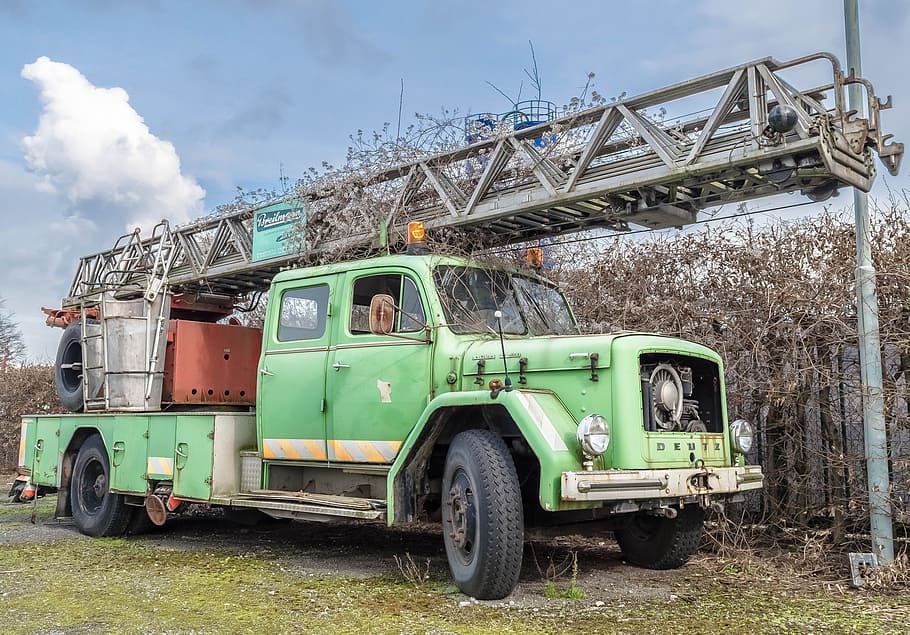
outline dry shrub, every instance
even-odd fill
[[[57,398],[53,380],[54,370],[48,366],[25,366],[9,368],[0,372],[0,470],[14,469],[17,462],[20,437],[20,419],[25,414],[45,414],[62,412],[63,409]]]
[[[890,565],[886,566],[866,569],[863,573],[863,578],[865,582],[865,587],[878,592],[886,592],[905,593],[910,587],[910,561],[905,554],[901,554]]]
[[[594,332],[619,329],[659,332],[701,342],[718,351],[724,358],[730,418],[741,416],[757,424],[759,435],[749,461],[762,464],[767,480],[759,501],[749,507],[755,521],[802,526],[831,525],[833,542],[840,543],[851,528],[868,526],[868,513],[854,287],[855,243],[852,219],[827,212],[817,217],[756,228],[750,222],[639,241],[616,238],[594,261],[577,256],[560,263],[560,274],[585,330]],[[906,504],[910,480],[910,295],[910,221],[906,198],[877,211],[870,231],[878,282],[886,415],[889,426],[893,485],[892,500],[898,519],[906,522]]]

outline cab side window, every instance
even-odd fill
[[[282,296],[279,317],[277,336],[278,341],[293,341],[319,339],[325,334],[329,295],[329,286],[324,284],[316,286],[285,291]]]
[[[357,279],[353,286],[353,297],[349,328],[352,335],[369,334],[369,309],[372,298],[378,294],[386,294],[391,296],[395,304],[400,309],[396,311],[393,333],[414,333],[421,330],[426,322],[424,307],[418,289],[412,279],[400,274],[381,274]]]

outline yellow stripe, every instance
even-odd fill
[[[320,442],[312,439],[303,439],[302,441],[312,459],[319,460],[326,460],[326,453],[324,448]]]
[[[147,472],[150,474],[155,474],[173,476],[173,464],[172,459],[165,457],[147,457]]]
[[[335,461],[350,462],[391,463],[403,445],[402,441],[343,440],[297,439],[262,439],[262,455],[264,459],[327,460],[326,448],[329,450],[328,458]],[[391,449],[393,456],[386,456]]]
[[[21,433],[18,457],[18,466],[23,466],[25,461],[26,439],[28,423],[22,423]]]
[[[281,449],[285,458],[296,459],[300,459],[302,458],[296,449],[293,444],[293,440],[289,439],[280,439],[278,441]]]
[[[342,441],[336,440],[330,440],[329,442],[331,445],[335,455],[336,460],[352,462],[353,458],[350,454],[344,447]]]
[[[385,459],[376,447],[369,441],[357,441],[355,442],[361,450],[366,456],[368,462],[375,463],[381,463],[385,462]]]

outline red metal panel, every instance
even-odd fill
[[[162,402],[178,404],[202,404],[255,405],[256,374],[261,348],[261,329],[228,324],[208,323],[184,320],[170,320],[165,360],[165,369]]]

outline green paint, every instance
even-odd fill
[[[177,417],[172,415],[161,415],[149,418],[148,457],[156,457],[173,459],[175,446]],[[173,478],[173,472],[159,471],[149,471],[148,478],[155,480],[168,480]]]
[[[211,497],[211,487],[213,452],[214,416],[183,415],[176,418],[176,441],[174,461],[174,495],[178,497],[206,501]]]
[[[262,444],[262,439],[308,439],[319,440],[318,444],[325,456],[325,414],[323,406],[326,378],[326,363],[334,319],[330,308],[335,298],[337,276],[318,276],[302,281],[275,282],[270,293],[270,303],[263,335],[264,339],[257,390],[257,427],[259,434],[259,448],[265,457],[270,456]],[[280,307],[285,307],[286,315],[281,314]]]
[[[111,466],[111,483],[110,488],[115,491],[146,494],[147,489],[146,470],[148,451],[148,434],[150,417],[139,415],[125,418],[111,429],[112,436],[107,447]]]
[[[35,424],[35,442],[27,452],[27,457],[30,450],[33,454],[33,460],[32,473],[34,482],[52,484],[56,482],[58,469],[59,453],[59,445],[58,426],[55,419],[38,418]]]

